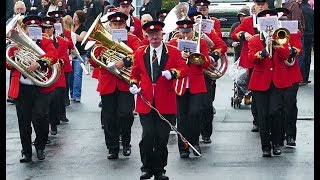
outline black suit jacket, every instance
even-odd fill
[[[30,0],[23,0],[24,4],[25,2],[26,9],[26,13],[31,14],[35,14],[37,15],[42,9],[41,0],[34,0],[34,2],[32,6]],[[35,7],[38,9],[34,10],[31,11],[31,7]]]

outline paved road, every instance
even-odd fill
[[[198,179],[205,180],[236,180],[240,179],[251,180],[273,180],[308,180],[314,178],[314,120],[299,120],[297,124],[298,128],[297,145],[295,149],[283,148],[283,155],[278,157],[266,158],[261,157],[260,141],[259,134],[250,132],[252,119],[249,107],[243,105],[241,109],[235,109],[230,106],[230,98],[233,93],[232,89],[233,83],[227,75],[218,80],[216,99],[214,103],[217,113],[213,123],[213,143],[208,145],[201,143],[203,157],[199,158],[193,156],[189,159],[179,159],[176,134],[170,135],[168,148],[169,152],[167,175],[174,180],[194,180]],[[119,160],[108,160],[103,131],[100,126],[100,110],[97,105],[101,99],[96,91],[97,81],[88,76],[84,75],[83,88],[83,95],[81,103],[73,103],[67,109],[68,116],[70,123],[58,125],[58,132],[56,136],[49,135],[53,145],[47,146],[47,155],[45,160],[41,162],[37,160],[35,152],[33,154],[33,162],[26,164],[19,164],[21,146],[15,109],[13,105],[7,105],[6,134],[6,173],[7,179],[77,179],[131,180],[139,178],[141,165],[138,145],[141,135],[141,126],[136,116],[132,129],[132,153],[130,157],[125,157],[121,154]],[[299,89],[298,99],[299,117],[304,119],[304,117],[313,118],[314,110],[314,84],[312,83]],[[310,76],[314,83],[314,74],[312,69]]]

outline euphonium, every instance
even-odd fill
[[[46,53],[34,42],[27,36],[19,26],[16,27],[16,19],[15,22],[11,24],[12,28],[6,26],[7,32],[7,39],[16,44],[9,44],[6,48],[6,59],[8,63],[18,70],[25,76],[29,78],[35,85],[42,87],[47,87],[54,83],[58,79],[60,75],[60,65],[58,62],[50,67],[48,67],[46,71],[37,70],[33,72],[27,72],[25,69],[30,65],[32,61],[36,61],[40,59],[40,56]],[[13,60],[8,54],[11,47],[16,47],[17,49],[14,55],[15,58]],[[48,78],[47,76],[49,72],[49,68],[51,68],[52,72],[51,76]],[[12,29],[9,32],[8,29]]]
[[[123,42],[118,42],[112,41],[112,37],[110,33],[105,29],[100,21],[101,14],[99,14],[88,31],[82,42],[83,45],[89,38],[91,40],[86,44],[91,44],[85,47],[85,49],[92,47],[90,54],[93,61],[102,67],[121,78],[129,82],[130,80],[130,75],[131,69],[123,67],[120,71],[115,66],[115,62],[119,61],[128,56],[132,58],[133,50]],[[95,56],[95,51],[99,48],[103,48],[99,58]]]

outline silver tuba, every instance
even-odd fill
[[[60,65],[61,64],[57,63],[48,68],[47,71],[38,70],[31,72],[26,71],[26,68],[30,65],[32,61],[36,61],[40,59],[40,56],[46,54],[36,43],[31,40],[19,26],[17,26],[17,20],[14,18],[12,19],[16,22],[10,23],[6,27],[6,37],[11,43],[6,48],[6,59],[10,65],[11,65],[19,71],[25,76],[29,78],[35,85],[42,87],[47,87],[54,83],[58,79],[60,75]],[[14,54],[14,60],[9,55],[9,51],[11,47],[16,47],[17,49]],[[49,73],[49,68],[51,68],[52,72],[50,78],[47,77],[48,73]]]

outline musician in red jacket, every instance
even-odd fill
[[[274,41],[268,41],[268,32],[262,31],[259,35],[255,35],[249,39],[248,45],[249,49],[249,59],[251,59],[254,64],[252,75],[249,84],[249,89],[251,90],[256,101],[256,105],[258,116],[262,149],[263,152],[262,157],[271,157],[271,147],[273,150],[273,155],[281,155],[280,142],[280,132],[283,116],[282,116],[284,105],[283,97],[285,89],[291,87],[292,83],[285,62],[289,58],[290,54],[289,43],[280,44],[277,40],[276,33],[274,35]],[[265,10],[257,14],[257,17],[272,16],[277,16],[277,12],[272,10]],[[267,46],[273,46],[272,54],[269,54]]]
[[[141,41],[143,38],[142,28],[140,19],[136,17],[132,16],[132,14],[130,14],[132,6],[131,8],[131,6],[132,0],[119,0],[119,8],[118,6],[119,11],[127,15],[128,17],[128,19],[126,21],[126,26],[130,28],[130,32],[137,36]]]
[[[48,87],[40,87],[35,85],[29,78],[24,76],[16,69],[7,62],[6,63],[6,68],[12,71],[12,76],[8,94],[16,100],[15,102],[18,120],[22,150],[22,159],[19,159],[21,163],[32,161],[32,146],[31,136],[32,132],[31,121],[36,133],[35,146],[38,160],[45,160],[45,147],[48,135],[49,102],[50,94],[55,89],[52,85]],[[57,62],[57,53],[52,41],[47,34],[43,33],[42,36],[42,40],[36,40],[38,45],[45,53],[36,62],[32,61],[30,66],[27,67],[27,71],[45,70]],[[30,26],[38,27],[41,24],[42,18],[40,17],[32,15],[24,18],[23,22],[26,26],[27,33]],[[14,54],[17,49],[18,48],[14,47],[9,50],[9,56],[14,59]],[[51,76],[51,69],[49,69],[48,77]]]
[[[202,69],[204,68],[208,68],[210,64],[209,59],[209,54],[208,47],[204,39],[200,39],[200,53],[205,57],[205,61],[203,64],[199,65],[192,64],[188,59],[189,53],[182,51],[183,56],[186,60],[188,65],[190,68],[190,74],[186,78],[177,80],[175,88],[177,94],[178,110],[177,121],[177,125],[178,131],[182,133],[186,138],[195,148],[195,149],[201,153],[199,144],[200,128],[200,122],[199,118],[201,114],[202,107],[203,107],[202,99],[203,94],[207,92],[204,76]],[[197,43],[196,41],[197,37],[193,37],[193,26],[194,22],[190,20],[182,20],[175,22],[178,26],[180,34],[180,38],[184,40],[193,40]],[[179,138],[178,145],[181,158],[185,158],[189,157],[189,148],[183,147],[183,143]],[[169,44],[177,47],[180,40],[175,38],[170,41]],[[199,155],[195,152],[192,152],[197,156]]]
[[[205,84],[206,82],[207,93],[204,93],[203,97],[203,101],[204,107],[202,110],[201,121],[201,133],[204,143],[211,143],[212,128],[212,123],[215,112],[215,108],[213,106],[212,102],[213,102],[215,98],[216,86],[216,80],[213,80],[205,75]],[[217,62],[220,57],[225,54],[227,50],[227,46],[225,42],[219,37],[214,29],[209,33],[205,33],[209,39],[206,39],[207,45],[208,46],[211,58],[212,58],[210,63],[214,66]],[[204,20],[205,16],[200,12],[195,12],[188,15],[190,19],[194,21],[195,17],[201,15]]]
[[[150,45],[142,46],[136,51],[134,56],[135,58],[132,69],[130,79],[131,84],[130,91],[133,94],[141,93],[142,94],[137,96],[136,111],[139,115],[142,128],[142,138],[139,144],[142,164],[141,170],[143,173],[140,177],[140,179],[149,179],[154,175],[156,179],[166,180],[169,179],[165,174],[166,170],[164,168],[167,164],[168,154],[167,145],[170,131],[170,127],[164,120],[160,119],[159,114],[149,106],[151,105],[155,107],[163,117],[170,121],[171,123],[175,121],[175,115],[177,112],[176,95],[174,91],[174,83],[173,79],[179,79],[185,77],[188,73],[189,70],[180,52],[177,48],[170,45],[165,45],[162,41],[163,34],[162,29],[164,27],[164,23],[159,21],[152,21],[143,25],[143,28],[147,33],[149,39]],[[142,100],[141,96],[145,97],[151,104],[149,105]]]
[[[292,87],[285,90],[284,97],[284,112],[285,118],[284,125],[282,128],[282,138],[279,144],[283,144],[283,142],[286,138],[287,146],[296,146],[296,135],[297,129],[296,125],[298,112],[297,103],[297,93],[299,88],[299,84],[303,79],[298,62],[297,57],[301,55],[302,51],[302,45],[301,38],[302,34],[300,30],[297,29],[297,33],[290,33],[290,40],[291,52],[290,57],[287,61],[289,62],[286,67],[288,71],[290,79],[292,83]],[[287,15],[291,12],[285,8],[277,8],[275,9],[278,13],[281,12],[284,14],[279,18],[279,21],[288,21]]]
[[[123,156],[130,156],[131,152],[131,147],[130,143],[131,139],[131,128],[134,119],[133,115],[134,105],[134,99],[133,95],[129,91],[129,84],[124,80],[111,73],[107,69],[101,68],[101,75],[99,76],[99,80],[98,87],[102,101],[102,111],[104,123],[105,142],[109,151],[108,159],[117,159],[119,151],[119,142],[120,126],[121,128],[122,141],[123,149]],[[125,23],[128,18],[128,16],[121,12],[116,12],[109,15],[108,18],[110,25],[111,29],[125,29],[126,25]],[[140,47],[140,40],[134,35],[128,32],[128,38],[125,43],[134,51]],[[119,69],[123,68],[125,66],[130,67],[133,61],[125,58],[115,62],[115,66]],[[104,48],[100,48],[95,51],[95,56],[99,57]],[[95,63],[91,58],[90,62],[93,67],[98,67],[99,65]]]
[[[206,0],[196,0],[195,3],[197,7],[197,11],[202,13],[207,19],[210,19],[214,21],[214,23],[213,28],[216,34],[221,38],[222,38],[221,27],[221,25],[219,19],[218,19],[214,17],[209,17],[209,8],[208,6],[210,5],[210,1]]]
[[[248,40],[254,35],[259,33],[259,32],[256,27],[256,20],[255,15],[253,16],[245,17],[242,21],[240,25],[234,29],[234,30],[231,34],[231,38],[236,41],[241,41],[243,42],[241,51],[240,55],[239,66],[246,68],[250,71],[248,75],[250,81],[251,76],[254,65],[254,64],[248,57]],[[251,104],[251,109],[253,117],[253,128],[250,130],[253,132],[258,132],[259,130],[259,123],[257,120],[257,112],[255,106],[255,101],[253,97],[251,102],[250,100],[250,96],[246,96],[245,99],[245,104]],[[268,0],[254,0],[256,13],[258,13],[261,11],[268,9]]]

